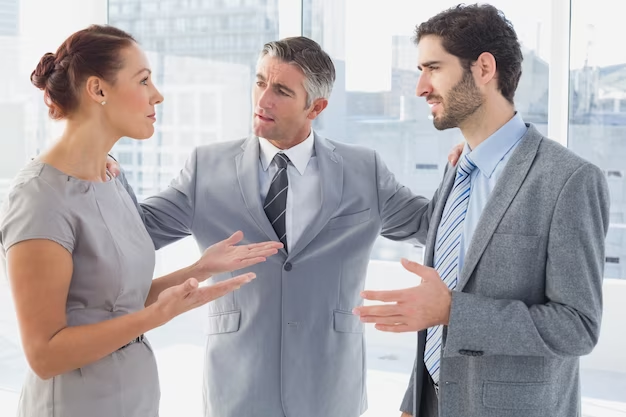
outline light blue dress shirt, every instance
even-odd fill
[[[496,184],[513,152],[516,148],[527,131],[527,127],[520,114],[516,113],[513,118],[473,150],[466,143],[463,155],[469,153],[470,158],[476,166],[470,177],[471,187],[468,209],[464,222],[463,234],[461,238],[459,258],[459,274],[462,269],[466,253],[482,213]]]

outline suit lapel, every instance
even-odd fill
[[[341,201],[343,190],[343,158],[334,152],[335,148],[330,142],[325,139],[320,137],[315,133],[314,135],[315,145],[315,150],[319,166],[319,170],[321,190],[321,206],[319,214],[305,230],[293,248],[289,252],[289,258],[293,258],[307,246],[320,232],[337,210]]]
[[[467,251],[457,287],[457,291],[462,291],[471,276],[497,227],[523,183],[532,165],[542,139],[541,135],[532,125],[528,130],[518,147],[512,155],[496,184],[482,213]]]
[[[259,145],[258,138],[254,136],[250,136],[248,140],[242,145],[243,152],[236,156],[237,176],[244,201],[250,214],[258,226],[267,236],[269,240],[277,241],[279,240],[263,209],[260,197],[259,182]]]
[[[424,254],[424,265],[432,267],[434,264],[434,250],[436,242],[437,232],[442,216],[445,205],[453,186],[456,175],[456,169],[449,167],[444,175],[444,178],[440,186],[440,191],[439,198],[436,204],[429,228],[429,235],[425,246],[427,249]]]

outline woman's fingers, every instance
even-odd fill
[[[195,292],[197,295],[197,302],[201,305],[221,297],[235,290],[248,283],[252,280],[256,278],[256,274],[252,273],[247,273],[242,275],[222,281],[212,285],[198,288]]]

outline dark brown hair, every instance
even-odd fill
[[[494,56],[497,66],[498,88],[503,96],[512,103],[522,72],[522,63],[523,57],[520,44],[513,26],[500,10],[488,4],[465,5],[461,4],[440,13],[417,27],[415,34],[415,42],[418,43],[424,36],[433,35],[441,38],[443,48],[449,53],[459,58],[466,72],[482,53],[489,52]]]
[[[33,85],[44,91],[44,100],[49,109],[49,114],[52,119],[63,119],[78,108],[80,96],[80,89],[89,76],[96,76],[111,83],[115,83],[116,73],[124,66],[120,53],[122,49],[129,46],[135,41],[133,37],[124,31],[110,26],[93,25],[73,34],[65,40],[55,53],[46,53],[41,59],[30,78]]]

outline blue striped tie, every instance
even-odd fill
[[[434,265],[441,278],[452,291],[456,288],[459,274],[459,259],[461,239],[464,227],[464,220],[467,212],[471,187],[470,175],[476,167],[467,154],[460,160],[452,191],[447,201],[437,233],[434,255]],[[439,325],[428,329],[424,358],[425,365],[436,385],[439,381],[439,375],[441,354],[443,326]]]

